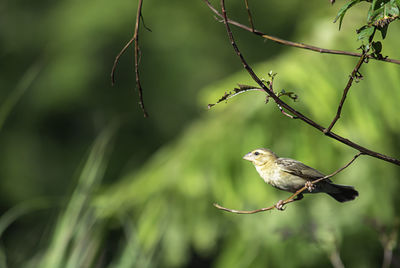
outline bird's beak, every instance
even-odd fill
[[[243,158],[244,160],[253,161],[253,157],[252,152],[250,152],[246,154]]]

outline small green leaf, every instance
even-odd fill
[[[371,23],[375,18],[380,17],[378,18],[383,17],[384,14],[383,13],[385,8],[383,7],[381,7],[377,9],[372,12],[371,15],[369,12],[369,18],[367,22],[367,23]]]
[[[347,12],[348,8],[349,9],[354,5],[360,2],[362,0],[352,0],[343,6],[339,11],[335,19],[334,20],[334,24],[339,18],[339,31],[341,28],[342,22],[346,12]]]
[[[373,13],[372,5],[371,5],[368,11],[367,16],[367,22],[369,22]]]
[[[371,37],[374,32],[374,26],[364,26],[357,31],[358,32],[358,36],[357,40],[367,39]]]
[[[377,2],[377,0],[373,0],[371,6],[372,10],[375,10],[377,5],[378,0]]]
[[[398,16],[399,14],[399,8],[394,4],[388,4],[386,10],[387,15],[392,16]]]
[[[370,20],[371,21],[372,16],[376,9],[376,6],[377,0],[373,0],[369,9],[367,17],[367,24]]]

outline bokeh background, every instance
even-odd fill
[[[247,93],[207,110],[207,104],[212,103],[237,84],[254,84],[243,69],[228,41],[223,24],[217,21],[202,1],[144,1],[143,11],[144,21],[151,32],[141,29],[141,73],[145,104],[151,117],[144,119],[139,107],[133,68],[133,48],[129,49],[118,64],[115,87],[110,86],[110,72],[114,58],[133,33],[137,1],[86,1],[66,0],[6,1],[0,3],[0,242],[0,267],[292,267],[379,267],[393,255],[392,266],[400,265],[397,232],[399,228],[399,185],[400,169],[394,165],[364,156],[334,178],[335,182],[352,185],[361,193],[355,201],[342,204],[325,195],[306,196],[303,201],[291,205],[283,212],[275,211],[252,215],[237,215],[219,211],[212,206],[213,201],[235,209],[252,209],[268,206],[289,195],[264,184],[250,163],[240,158],[253,148],[268,147],[281,156],[295,158],[326,173],[331,173],[349,161],[356,151],[326,137],[303,123],[283,116],[272,102],[264,104],[265,95],[258,92]],[[293,91],[300,96],[293,106],[326,126],[333,117],[344,87],[357,59],[316,53],[281,46],[234,28],[239,47],[260,76],[266,78],[270,69],[278,73],[274,84],[277,90]],[[352,87],[341,118],[333,131],[374,150],[400,158],[400,116],[397,108],[400,101],[400,66],[371,61],[360,69],[365,78]],[[329,48],[355,51],[361,45],[356,39],[355,28],[363,24],[367,5],[360,4],[360,10],[349,11],[340,32],[333,20],[344,0],[331,6],[328,1],[250,1],[256,28],[272,35]],[[393,23],[383,44],[383,54],[399,59],[400,26]],[[243,1],[227,1],[229,16],[246,24],[247,16]]]

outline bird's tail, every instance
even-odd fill
[[[355,187],[345,185],[341,185],[330,183],[328,189],[329,187],[329,190],[325,192],[335,199],[340,202],[345,202],[353,200],[359,195],[357,191],[353,188]]]

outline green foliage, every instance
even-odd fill
[[[374,0],[370,1],[364,0],[351,0],[342,7],[339,11],[334,21],[335,23],[339,18],[339,29],[341,29],[342,22],[344,17],[349,9],[353,7],[357,4],[361,2],[370,2],[370,7],[367,14],[366,20],[366,24],[357,30],[357,40],[366,40],[367,43],[371,42],[376,29],[380,31],[383,39],[385,39],[388,27],[391,22],[399,18],[399,13],[400,5],[398,0]]]
[[[108,128],[101,133],[94,143],[80,174],[78,183],[65,210],[61,215],[56,226],[48,249],[42,255],[38,266],[45,268],[58,267],[81,267],[95,264],[100,245],[99,240],[98,231],[102,223],[97,221],[93,216],[93,212],[89,205],[93,192],[98,186],[103,177],[106,166],[107,158],[107,153],[110,141],[115,130],[115,125]]]
[[[375,27],[371,26],[363,26],[363,27],[357,30],[358,36],[358,40],[365,40],[363,39],[369,40],[369,38],[373,35],[375,31]]]
[[[356,4],[361,2],[363,0],[351,0],[340,9],[334,21],[335,23],[339,18],[339,29],[341,29],[342,22],[344,17],[346,13],[350,8]]]

